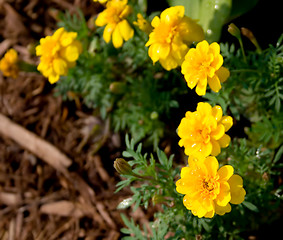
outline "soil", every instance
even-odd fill
[[[57,159],[51,159],[44,161],[37,151],[31,152],[16,141],[23,137],[17,132],[11,138],[0,133],[0,239],[104,239],[113,240],[121,238],[120,229],[123,225],[120,213],[133,217],[137,223],[147,224],[153,213],[140,208],[132,215],[129,210],[116,210],[117,205],[123,200],[131,196],[131,191],[126,189],[114,194],[116,184],[120,179],[113,167],[113,163],[116,157],[121,157],[121,143],[120,136],[109,131],[109,123],[105,123],[90,110],[85,108],[78,99],[72,102],[64,101],[59,97],[54,97],[54,86],[38,73],[21,73],[17,79],[7,78],[0,75],[0,113],[8,118],[15,124],[33,133],[50,144],[71,160],[71,165],[63,171],[55,168]],[[57,11],[66,11],[75,12],[77,7],[82,10],[87,19],[96,14],[101,6],[88,0],[77,0],[73,1],[61,0],[40,1],[36,0],[27,1],[19,0],[0,0],[0,53],[1,57],[10,47],[16,49],[19,54],[19,58],[32,64],[36,64],[38,59],[28,51],[40,38],[52,33],[56,26]],[[91,130],[96,125],[98,130],[95,135],[91,134]]]

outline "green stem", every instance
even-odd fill
[[[244,62],[247,63],[247,61],[244,49],[243,44],[241,37],[239,38],[238,38],[240,45],[243,56]]]

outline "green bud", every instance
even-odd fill
[[[132,172],[132,168],[127,161],[122,158],[117,158],[114,162],[114,167],[119,174],[126,175],[130,175],[134,172]]]
[[[229,26],[228,24],[228,32],[235,37],[239,39],[240,37],[241,39],[241,33],[239,28],[233,23],[232,22]]]
[[[123,94],[126,90],[126,84],[122,82],[119,82],[115,81],[117,82],[112,82],[109,87],[110,91],[115,94]]]
[[[150,116],[151,119],[153,120],[157,119],[159,115],[158,114],[156,111],[153,111]]]

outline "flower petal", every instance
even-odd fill
[[[224,165],[226,166],[222,166],[218,171],[219,176],[221,181],[226,181],[233,175],[234,171],[233,167],[230,165]]]
[[[220,81],[217,75],[214,75],[212,78],[208,77],[207,80],[210,87],[214,92],[220,92],[218,91],[222,88],[221,87]]]
[[[218,141],[219,144],[221,148],[225,148],[228,147],[231,140],[230,136],[229,136],[226,134],[224,134]]]
[[[217,140],[219,140],[225,133],[225,129],[223,125],[222,124],[218,124],[215,130],[212,131],[210,136],[214,139]]]
[[[212,148],[211,155],[216,156],[220,154],[221,150],[219,143],[216,141],[211,139]]]
[[[206,158],[205,157],[204,164],[205,164],[208,171],[208,174],[213,177],[217,174],[217,171],[219,167],[219,164],[216,158],[211,156],[210,156]]]
[[[230,76],[230,72],[227,68],[223,67],[222,67],[218,70],[217,70],[215,74],[217,75],[221,83],[225,82],[228,78]]]
[[[231,189],[231,201],[229,201],[233,204],[239,204],[243,202],[246,194],[245,188],[244,190],[243,185],[243,178],[236,174],[232,176],[228,181],[229,184]]]
[[[229,116],[223,116],[220,122],[222,123],[220,124],[223,124],[225,128],[225,132],[226,132],[232,127],[233,123],[233,118]]]
[[[112,34],[116,26],[116,24],[107,24],[104,30],[103,34],[103,38],[107,44],[108,43],[109,43],[111,39]]]
[[[217,122],[221,120],[222,118],[223,112],[221,107],[217,105],[213,107],[212,110],[212,114],[215,118]]]
[[[120,48],[123,44],[123,38],[121,33],[119,27],[116,27],[113,32],[112,37],[112,41],[115,48]]]
[[[216,204],[215,205],[215,213],[222,216],[223,215],[226,213],[229,213],[231,210],[231,205],[229,203],[225,206],[220,206]]]
[[[125,20],[122,20],[122,21],[118,23],[117,27],[119,27],[120,32],[124,40],[127,41],[131,38],[133,37],[134,33],[134,31],[129,24],[127,20],[123,19]]]
[[[227,205],[231,199],[230,189],[230,185],[226,182],[221,182],[220,185],[220,192],[217,196],[216,200],[216,204],[223,207]]]

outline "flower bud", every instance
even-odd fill
[[[242,27],[241,30],[242,35],[248,38],[256,48],[259,51],[257,52],[261,52],[262,51],[252,31],[246,28]]]
[[[233,36],[239,39],[241,37],[241,33],[238,27],[233,23],[232,23],[228,25],[228,32]]]
[[[109,87],[110,91],[115,94],[121,94],[125,92],[126,90],[126,84],[122,82],[119,82],[115,81],[117,82],[112,82]]]
[[[150,118],[153,120],[157,119],[159,115],[158,114],[156,111],[154,111],[150,114]]]
[[[163,196],[156,194],[152,197],[152,202],[155,204],[163,203],[165,200]]]
[[[119,174],[126,175],[131,175],[132,173],[132,168],[127,161],[122,158],[117,158],[114,162],[114,167]]]

